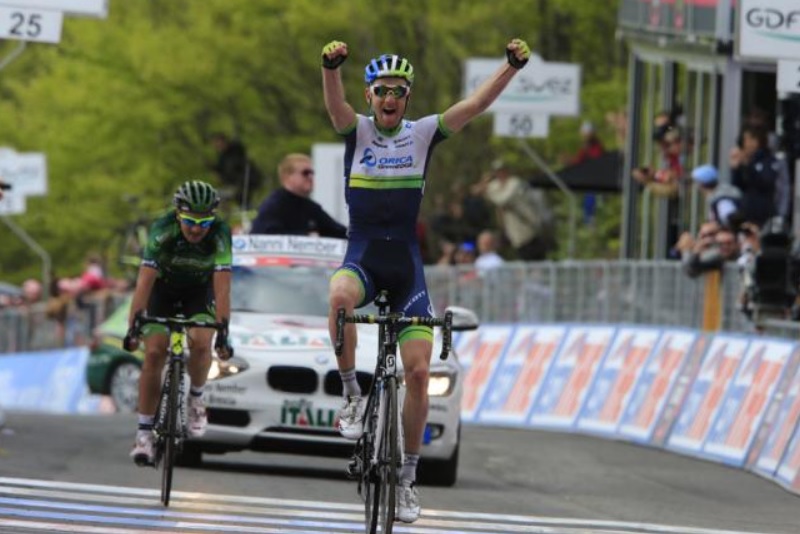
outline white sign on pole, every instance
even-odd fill
[[[579,64],[553,63],[544,62],[539,56],[532,55],[527,65],[518,73],[490,107],[488,111],[497,112],[529,113],[539,115],[577,116],[580,112],[580,97],[581,69]],[[470,58],[466,62],[465,68],[464,91],[465,96],[470,94],[507,61],[502,59]]]
[[[11,185],[13,194],[19,196],[45,195],[47,191],[47,167],[45,155],[41,153],[16,153],[12,151],[3,150],[0,154],[0,179]]]
[[[56,43],[60,41],[63,22],[63,13],[56,11],[11,7],[4,7],[0,2],[0,39],[8,39],[37,42]]]
[[[25,195],[15,193],[14,191],[4,191],[2,200],[0,198],[0,215],[12,215],[21,214],[26,211]]]
[[[62,12],[71,15],[81,15],[102,18],[106,18],[108,13],[108,0],[0,0],[0,6],[9,6],[21,8],[41,9],[45,10]]]
[[[494,113],[494,135],[501,137],[530,138],[546,138],[549,133],[549,117],[545,116],[539,116],[528,113]]]
[[[796,59],[800,57],[800,4],[795,0],[741,0],[738,12],[738,29],[737,34],[738,54],[743,57],[758,59]]]
[[[312,192],[312,199],[321,205],[324,210],[336,220],[347,227],[349,219],[344,190],[344,161],[345,145],[338,143],[317,143],[312,146],[312,156],[315,172],[314,188]]]
[[[780,60],[778,62],[776,91],[786,93],[800,93],[800,61]]]

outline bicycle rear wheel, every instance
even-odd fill
[[[174,466],[176,455],[176,447],[178,438],[177,419],[179,404],[180,380],[182,379],[180,365],[171,361],[169,368],[168,385],[169,389],[168,394],[168,400],[166,414],[164,442],[164,452],[162,470],[161,501],[166,508],[169,504]]]

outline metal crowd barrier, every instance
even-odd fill
[[[50,349],[86,345],[90,344],[94,328],[112,313],[125,296],[118,293],[98,292],[83,298],[66,303],[66,312],[60,320],[49,317],[47,312],[48,302],[41,302],[28,306],[19,306],[0,308],[0,353],[6,353]]]
[[[449,267],[431,266],[426,267],[426,277],[435,308],[440,311],[451,304],[472,308],[483,322],[501,322],[645,324],[703,329],[707,284],[703,277],[692,279],[685,274],[677,261],[619,260],[615,261],[511,262],[481,274],[469,265]],[[61,325],[45,316],[43,303],[28,309],[20,308],[0,309],[0,353],[49,348],[88,343],[94,327],[111,313],[123,296],[115,295],[104,300],[102,305],[73,308],[66,323]],[[718,289],[719,301],[710,303],[720,318],[710,330],[755,333],[756,329],[739,310],[740,283],[736,263],[730,263],[724,269]],[[760,331],[765,334],[796,339],[800,336],[800,325],[785,320],[764,320]]]
[[[440,310],[449,305],[458,305],[476,310],[482,322],[550,322],[555,323],[576,322],[644,324],[685,327],[699,329],[703,327],[703,309],[706,287],[704,277],[688,278],[677,261],[661,261],[621,260],[611,261],[512,262],[478,275],[471,266],[440,267],[432,266],[426,270],[427,281],[436,309]],[[724,270],[720,287],[721,298],[718,304],[721,321],[718,329],[734,332],[753,332],[754,328],[737,307],[740,291],[739,274],[735,263],[729,263]]]

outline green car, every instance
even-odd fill
[[[112,398],[119,412],[131,413],[136,411],[138,396],[138,384],[144,354],[140,350],[132,354],[122,349],[122,341],[127,331],[127,321],[131,298],[127,298],[109,318],[95,329],[95,337],[87,366],[87,380],[90,391],[95,394],[108,395]]]

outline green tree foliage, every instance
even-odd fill
[[[313,0],[111,0],[108,20],[67,18],[60,45],[33,44],[0,75],[0,146],[48,154],[49,191],[46,197],[28,199],[27,212],[14,220],[52,255],[57,274],[75,275],[88,252],[107,252],[108,242],[141,211],[149,214],[165,207],[175,187],[186,178],[216,179],[207,166],[215,156],[206,139],[211,132],[222,131],[241,138],[267,178],[256,196],[258,200],[276,185],[275,166],[288,151],[309,151],[314,143],[336,141],[322,102],[319,60],[321,46],[334,38],[348,42],[351,55],[343,71],[348,98],[358,110],[364,110],[362,68],[368,59],[389,50],[411,57],[418,74],[410,110],[411,117],[442,111],[462,96],[462,61],[470,56],[500,57],[510,37],[523,37],[546,59],[583,64],[583,114],[602,126],[604,113],[624,104],[624,58],[614,38],[616,1],[552,0],[462,2],[441,0],[377,3],[364,0],[334,0],[324,3]],[[459,134],[459,142],[443,144],[432,161],[430,190],[446,191],[455,179],[474,181],[493,158],[504,153],[525,172],[535,171],[511,139],[491,139],[491,117],[481,117]],[[3,227],[0,259],[2,278],[16,282],[39,273],[38,258]],[[534,145],[551,161],[577,148],[579,119],[553,119],[550,138]],[[17,43],[0,43],[0,54],[7,55]],[[136,209],[125,199],[131,194],[142,199]],[[615,237],[617,228],[603,228],[604,235]],[[606,254],[606,241],[592,252]],[[610,131],[600,130],[605,139],[612,140]],[[619,215],[611,213],[612,227]]]

